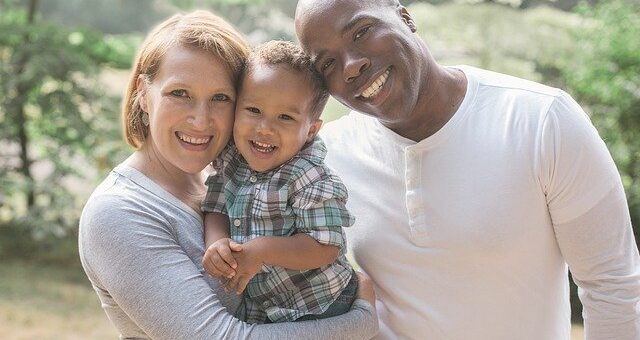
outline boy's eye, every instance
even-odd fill
[[[295,119],[291,116],[287,114],[280,114],[279,117],[279,119],[287,121],[291,121]]]
[[[212,99],[214,101],[230,101],[231,99],[228,95],[220,93],[221,94],[215,94]]]
[[[326,60],[321,64],[320,71],[322,73],[326,70],[332,65],[333,65],[334,59],[331,58]]]
[[[367,33],[371,27],[372,26],[365,26],[357,31],[354,36],[354,41],[359,39]]]
[[[260,110],[258,108],[252,107],[247,107],[246,110],[253,114],[260,114]]]
[[[170,93],[172,96],[181,97],[186,97],[188,96],[186,90],[182,89],[178,89],[170,92]]]

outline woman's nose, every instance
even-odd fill
[[[194,107],[194,110],[188,119],[188,123],[190,123],[195,129],[202,130],[208,128],[211,122],[211,109],[208,104],[203,103],[198,105]]]

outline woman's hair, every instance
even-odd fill
[[[137,84],[137,80],[141,74],[149,81],[153,80],[157,74],[162,58],[169,49],[175,46],[191,47],[208,52],[217,57],[223,62],[231,72],[235,85],[238,80],[250,51],[250,47],[244,37],[232,26],[223,19],[209,12],[200,10],[187,14],[177,14],[156,26],[148,35],[140,48],[135,59],[130,80],[122,105],[122,116],[124,137],[127,143],[137,149],[141,147],[148,133],[148,127],[143,124],[142,118],[143,112],[139,104],[140,94]]]
[[[243,73],[240,79],[239,88],[244,78],[251,73],[257,65],[284,65],[301,74],[309,81],[314,93],[311,104],[311,111],[313,120],[319,118],[327,102],[329,95],[328,91],[320,75],[316,72],[311,59],[299,46],[289,41],[283,41],[273,40],[265,43],[254,49],[247,60]]]

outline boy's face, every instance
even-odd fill
[[[237,102],[233,134],[235,143],[238,149],[253,170],[263,172],[271,170],[285,163],[297,154],[302,148],[306,142],[311,141],[321,126],[321,120],[313,118],[310,108],[314,95],[314,90],[311,84],[302,73],[296,71],[285,65],[268,65],[258,64],[245,76]]]

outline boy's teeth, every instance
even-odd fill
[[[210,141],[211,137],[204,137],[206,138],[200,137],[195,137],[184,134],[185,133],[178,132],[177,134],[178,138],[185,142],[192,144],[197,145],[205,144]]]
[[[371,86],[364,90],[360,96],[365,98],[369,98],[374,96],[378,94],[385,83],[389,75],[390,71],[391,70],[388,70],[384,73],[373,82]]]
[[[268,153],[273,151],[274,149],[275,151],[276,146],[270,144],[258,142],[256,141],[250,141],[259,152]]]

